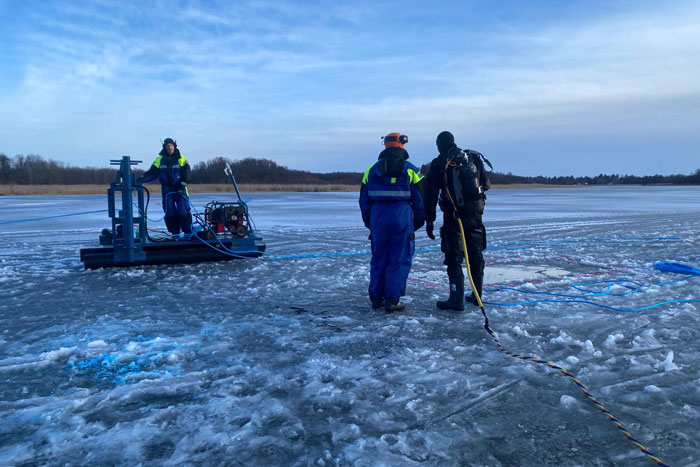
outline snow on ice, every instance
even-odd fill
[[[433,303],[447,294],[447,281],[438,245],[420,232],[407,292],[407,311],[392,315],[372,310],[367,297],[368,255],[270,261],[237,261],[205,264],[84,271],[77,257],[80,247],[95,246],[100,229],[109,225],[105,213],[0,226],[0,465],[118,464],[123,465],[464,465],[487,466],[534,465],[653,465],[568,379],[555,370],[503,355],[483,328],[483,318],[476,308],[460,313],[439,312]],[[488,235],[485,301],[490,324],[508,351],[547,360],[570,370],[637,439],[666,463],[689,466],[700,464],[700,321],[698,313],[700,299],[700,278],[686,278],[653,269],[654,261],[674,261],[699,266],[700,189],[696,187],[594,187],[565,189],[490,191],[485,218]],[[251,194],[250,208],[272,255],[348,251],[370,248],[353,193]],[[0,221],[93,210],[107,206],[103,196],[0,198]],[[199,206],[214,198],[198,193],[192,199]]]

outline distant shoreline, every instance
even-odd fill
[[[74,185],[0,185],[0,196],[36,196],[75,195],[106,194],[109,186],[88,184]],[[334,184],[324,185],[284,184],[245,184],[238,184],[239,189],[242,193],[259,192],[359,192],[359,186]],[[189,190],[191,194],[204,193],[235,192],[233,185],[229,184],[189,184]],[[154,195],[160,195],[160,184],[145,184],[146,188]]]
[[[108,185],[22,185],[10,184],[0,186],[0,196],[41,196],[74,195],[106,194]],[[360,185],[342,185],[338,184],[320,185],[292,184],[245,184],[239,184],[239,190],[244,193],[267,192],[359,192]],[[493,185],[491,189],[525,189],[548,188],[580,188],[610,185],[560,185],[538,184],[506,184],[504,185]],[[192,184],[189,189],[192,194],[201,193],[234,192],[233,186],[229,184]],[[160,187],[156,184],[147,184],[146,187],[155,195],[160,195]],[[636,186],[634,185],[611,185],[615,186]]]

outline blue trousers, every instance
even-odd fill
[[[183,233],[188,235],[192,233],[191,227],[192,221],[188,197],[185,195],[180,195],[174,192],[163,195],[163,207],[165,214],[165,222],[169,232],[173,234],[179,234],[181,229]]]
[[[404,295],[407,281],[415,248],[415,242],[411,239],[413,231],[413,213],[409,203],[402,201],[376,203],[372,205],[370,225],[372,255],[370,265],[370,273],[369,296],[372,301],[396,299]]]

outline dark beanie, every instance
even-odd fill
[[[440,153],[444,153],[449,149],[455,146],[454,138],[453,134],[448,131],[443,131],[438,135],[436,140],[436,144]]]

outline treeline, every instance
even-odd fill
[[[191,175],[191,183],[226,183],[230,181],[224,171],[227,161],[230,165],[238,182],[260,184],[359,185],[362,177],[361,172],[343,172],[321,173],[289,169],[270,160],[262,158],[246,158],[239,160],[230,160],[220,156],[207,161],[194,164]],[[64,163],[45,159],[37,155],[18,155],[12,158],[0,153],[0,184],[36,185],[55,185],[108,184],[115,179],[116,168],[82,168],[70,166]],[[693,184],[700,185],[700,168],[690,175],[659,175],[645,176],[623,175],[605,175],[577,177],[569,176],[546,177],[542,176],[529,177],[495,172],[489,175],[493,184],[541,184],[564,185],[606,185],[631,184],[640,185],[663,184]],[[143,173],[144,169],[134,171],[137,176]]]
[[[195,164],[192,168],[191,183],[228,183],[230,180],[224,171],[227,162],[230,164],[237,182],[243,183],[272,184],[309,184],[322,185],[327,184],[360,185],[362,173],[350,172],[317,173],[306,171],[289,169],[270,160],[258,158],[247,158],[240,160],[232,161],[222,157],[218,157],[208,161]]]
[[[489,178],[493,184],[540,184],[563,185],[624,185],[628,184],[637,185],[656,185],[660,184],[683,185],[687,184],[696,185],[700,185],[700,168],[690,175],[674,174],[676,175],[654,175],[646,176],[624,175],[613,174],[611,175],[600,174],[594,177],[586,176],[575,177],[573,176],[557,176],[553,177],[537,176],[531,177],[514,175],[511,173],[504,174],[496,172],[490,174]]]
[[[46,160],[37,155],[17,155],[13,159],[0,152],[0,184],[39,185],[108,184],[115,179],[115,169],[103,168],[83,168],[73,167],[61,162]]]
[[[325,185],[329,184],[360,185],[362,174],[353,172],[314,173],[308,171],[292,170],[266,159],[248,158],[233,161],[220,157],[195,164],[192,168],[190,183],[229,183],[230,180],[224,171],[227,162],[229,162],[238,183],[279,184],[306,184]],[[70,166],[64,163],[45,159],[37,155],[17,155],[13,159],[0,152],[0,184],[39,185],[58,185],[107,184],[115,180],[116,168],[82,168]],[[149,166],[145,164],[144,169],[134,169],[135,176],[141,175]]]

